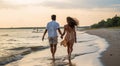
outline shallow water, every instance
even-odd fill
[[[99,59],[100,56],[101,58],[101,52],[105,51],[108,46],[107,42],[102,38],[98,37],[94,35],[90,35],[84,32],[77,31],[77,43],[75,43],[73,49],[74,49],[72,55],[72,62],[77,66],[102,66],[102,64]],[[3,29],[5,30],[0,30],[0,57],[4,56],[4,54],[5,56],[7,52],[8,54],[12,52],[13,54],[14,52],[15,51],[6,50],[9,49],[19,47],[23,47],[27,46],[25,47],[34,46],[49,46],[47,38],[47,36],[46,36],[44,41],[41,41],[41,38],[43,34],[44,29],[43,31],[41,28],[41,32],[37,33],[33,33],[32,30],[33,29],[13,29],[9,30],[5,29],[7,30]],[[15,62],[13,62],[9,64],[5,65],[8,66],[49,66],[51,62],[51,54],[49,49],[46,49],[41,51],[30,53],[32,54],[27,55],[22,59]],[[58,45],[57,49],[58,47],[56,54],[56,58],[57,62],[68,62],[67,59],[67,52],[65,47],[59,45],[59,43],[58,44]],[[59,37],[59,42],[62,41]]]
[[[25,47],[38,46],[47,46],[47,44],[44,44],[45,42],[44,43],[41,41],[42,31],[39,33],[35,33],[31,32],[34,30],[32,29],[0,29],[0,60],[1,62],[1,58],[6,57],[8,57],[17,53],[20,53],[22,51],[8,50],[9,49],[17,48],[21,47]]]

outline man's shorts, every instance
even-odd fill
[[[47,38],[49,39],[49,44],[57,44],[58,42],[58,37],[51,37]]]

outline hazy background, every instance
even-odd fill
[[[51,14],[56,14],[57,16],[57,20],[60,24],[62,27],[65,23],[66,25],[66,17],[69,16],[77,18],[80,22],[80,26],[88,26],[94,23],[96,23],[104,19],[110,18],[116,15],[116,13],[119,17],[120,13],[120,0],[0,0],[0,28],[9,27],[42,27],[46,26],[46,24],[51,20],[50,18]]]

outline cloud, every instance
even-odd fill
[[[111,5],[120,4],[120,1],[118,0],[70,0],[67,2],[63,2],[51,1],[47,1],[42,4],[45,6],[46,6],[58,8],[105,8],[108,7],[106,8],[110,7],[109,8],[114,6]]]
[[[14,8],[19,6],[15,6],[8,3],[3,0],[0,0],[0,9],[5,8]]]
[[[44,1],[42,0],[0,0],[0,8],[16,8],[30,6],[35,6],[39,4]],[[39,5],[39,6],[40,6],[41,5]]]
[[[0,0],[0,8],[3,8],[7,6],[2,0]]]
[[[62,9],[99,9],[97,8],[103,9],[101,8],[106,9],[104,8],[109,9],[113,9],[114,8],[120,11],[120,6],[119,8],[120,5],[120,1],[118,0],[45,0],[41,2],[39,1],[41,0],[32,0],[36,2],[34,3],[24,4],[16,5],[18,4],[14,5],[16,4],[13,5],[8,3],[6,4],[4,0],[0,0],[0,8],[15,8],[29,6],[39,6],[48,7]],[[23,0],[25,1],[27,0]]]

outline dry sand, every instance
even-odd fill
[[[120,29],[94,29],[92,30],[87,30],[86,32],[90,34],[99,36],[100,37],[104,38],[108,41],[109,45],[109,46],[106,51],[102,53],[102,57],[100,58],[102,63],[105,65],[103,66],[120,66]]]

